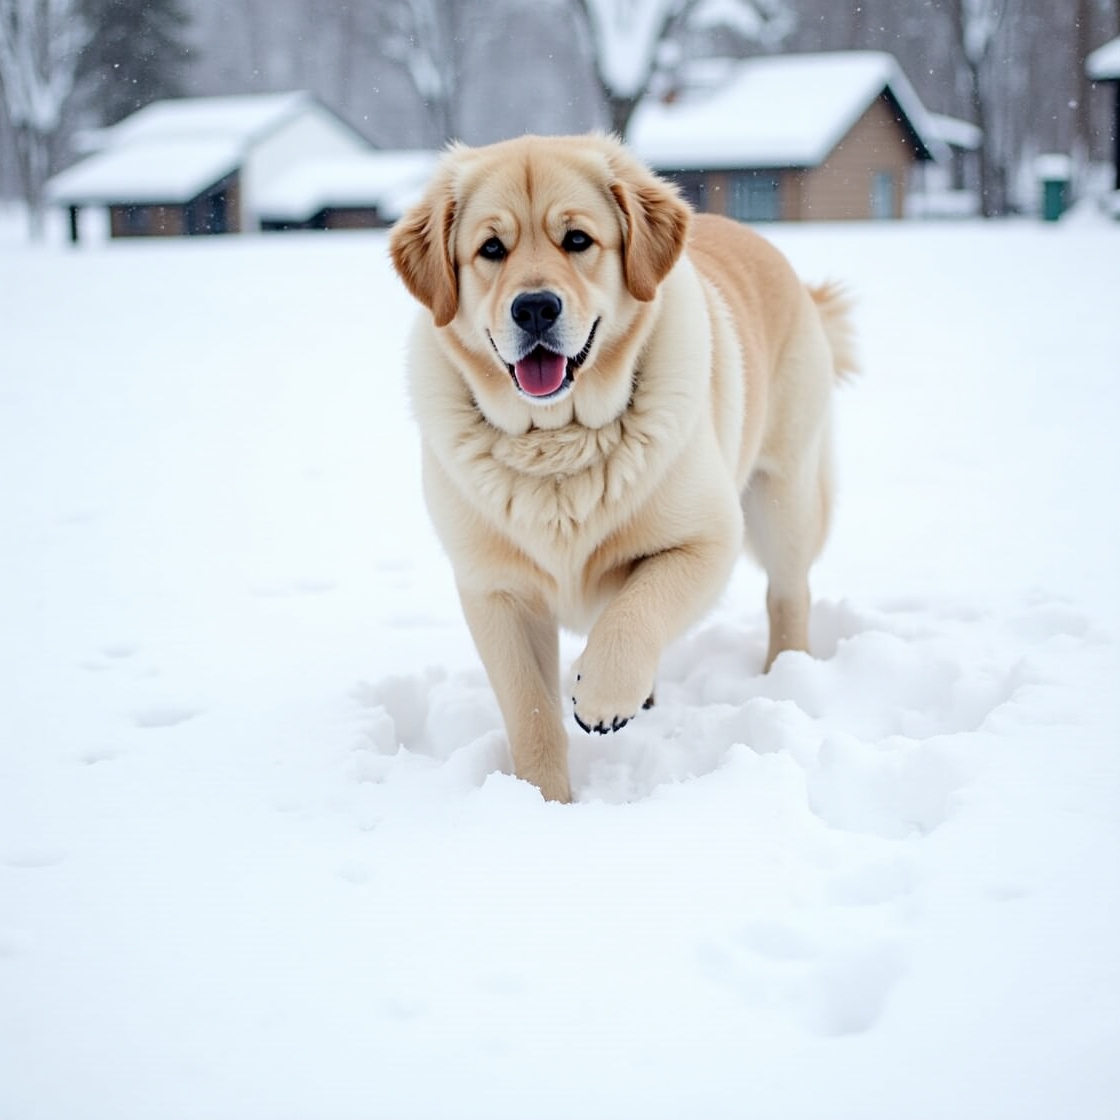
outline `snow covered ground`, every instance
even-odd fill
[[[411,304],[388,270],[384,236],[365,234],[30,248],[9,237],[0,248],[0,1112],[1,1120],[332,1120],[346,1118],[990,1118],[1108,1120],[1120,1114],[1120,717],[1117,700],[1120,629],[1120,227],[1089,223],[774,227],[770,232],[807,278],[848,277],[857,293],[865,375],[838,394],[840,500],[832,541],[815,574],[814,658],[787,654],[765,678],[762,579],[745,560],[720,608],[665,657],[656,708],[611,738],[570,733],[575,806],[552,806],[511,776],[503,732],[420,500],[415,433],[406,408],[401,355]]]

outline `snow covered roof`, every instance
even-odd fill
[[[740,64],[730,81],[718,90],[685,96],[670,104],[647,101],[636,110],[628,135],[629,144],[647,161],[659,167],[676,169],[725,167],[812,167],[821,164],[877,97],[887,91],[904,114],[921,147],[918,155],[928,157],[941,147],[930,117],[893,56],[884,52],[852,51],[752,58]]]
[[[102,133],[104,144],[110,148],[123,144],[192,136],[222,137],[248,143],[274,128],[314,101],[313,95],[304,91],[277,93],[170,99],[149,104]]]
[[[52,178],[47,187],[48,198],[61,205],[131,203],[155,203],[172,204],[188,202],[235,170],[242,160],[243,146],[239,141],[220,138],[154,140],[125,145],[89,157]]]
[[[967,150],[977,150],[982,143],[983,133],[979,127],[961,119],[928,112],[927,116],[935,137],[944,143],[956,148]]]
[[[1091,53],[1087,59],[1086,72],[1091,80],[1120,80],[1120,36],[1106,43]]]
[[[59,204],[136,203],[185,203],[236,169],[253,143],[316,102],[312,94],[301,92],[173,99],[152,103],[117,124],[96,134],[99,151],[54,177],[48,184],[48,197]]]
[[[327,207],[375,207],[387,218],[396,218],[420,192],[433,171],[439,157],[434,151],[372,151],[349,156],[304,161],[260,189],[256,207],[262,218],[270,220],[306,221]]]

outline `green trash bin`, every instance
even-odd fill
[[[1058,221],[1069,205],[1069,187],[1071,175],[1071,162],[1068,156],[1057,154],[1038,156],[1035,165],[1035,171],[1041,185],[1042,195],[1041,204],[1043,221]]]

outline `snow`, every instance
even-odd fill
[[[647,100],[636,111],[628,134],[631,145],[654,167],[675,168],[818,166],[884,90],[889,89],[924,144],[935,152],[941,144],[922,104],[891,54],[871,51],[844,51],[813,54],[757,57],[741,63],[730,81],[715,91],[687,96],[668,104]]]
[[[1086,72],[1091,79],[1099,81],[1120,79],[1120,36],[1093,51],[1087,58]]]
[[[927,118],[932,129],[933,135],[947,145],[969,151],[977,150],[982,145],[983,133],[976,125],[960,119],[940,114],[928,113]]]
[[[149,104],[100,134],[103,143],[109,146],[163,140],[173,137],[216,136],[239,140],[243,146],[292,117],[315,99],[304,90],[287,92],[170,99]]]
[[[135,142],[92,155],[53,177],[48,184],[48,196],[57,203],[101,203],[140,202],[185,203],[236,170],[245,155],[239,141],[220,138],[175,138],[171,140]]]
[[[655,707],[614,737],[570,735],[576,805],[554,806],[511,777],[504,733],[424,512],[401,363],[412,306],[389,270],[384,234],[295,235],[32,249],[9,239],[0,258],[0,556],[0,1116],[29,1120],[218,1117],[758,1117],[934,1120],[949,1115],[1112,1120],[1120,1097],[1118,747],[1120,324],[1115,316],[1120,228],[1088,222],[766,227],[807,278],[846,277],[857,291],[864,375],[836,394],[840,494],[832,540],[815,573],[814,658],[786,654],[766,677],[762,578],[745,560],[720,606],[665,656]]]
[[[619,96],[637,96],[642,93],[656,56],[661,28],[670,12],[679,6],[675,0],[587,0],[585,5],[591,29],[591,37],[596,49],[598,69],[607,88]]]
[[[1033,165],[1033,170],[1038,179],[1044,181],[1052,180],[1063,181],[1068,181],[1072,173],[1072,161],[1069,156],[1061,153],[1045,153],[1034,158]]]

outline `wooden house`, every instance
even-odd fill
[[[110,236],[182,236],[241,232],[259,228],[258,198],[267,185],[298,162],[369,152],[373,146],[308,92],[176,99],[151,104],[98,135],[98,151],[51,179],[47,197],[70,210],[72,238],[78,239],[78,211],[88,206],[108,209]]]
[[[628,137],[635,151],[661,173],[677,181],[683,193],[698,210],[724,214],[744,221],[902,218],[914,166],[948,154],[922,104],[893,57],[883,52],[856,51],[752,58],[739,64],[729,80],[713,90],[695,92],[639,106]]]

